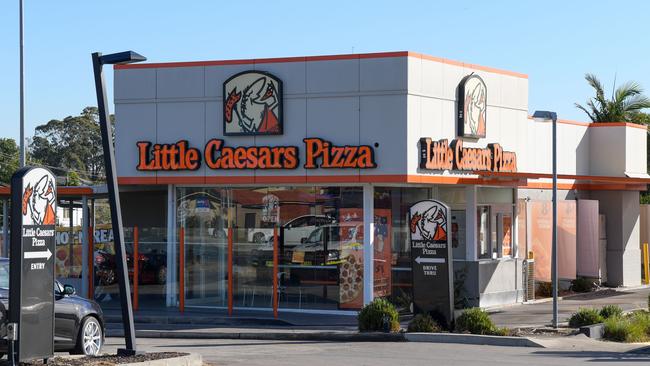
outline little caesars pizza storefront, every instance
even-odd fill
[[[439,267],[411,254],[411,234],[434,240],[450,236],[456,306],[470,306],[512,303],[524,301],[524,262],[532,250],[526,203],[550,201],[550,125],[538,124],[529,119],[527,75],[430,57],[410,52],[249,60],[120,65],[115,67],[116,153],[124,219],[130,242],[138,241],[139,307],[195,307],[221,309],[273,309],[321,313],[354,311],[375,297],[385,297],[405,311],[412,310],[414,269],[435,280],[440,274]],[[638,199],[639,184],[615,168],[608,157],[588,163],[606,147],[588,148],[601,131],[615,132],[644,150],[646,131],[620,124],[601,129],[577,122],[561,124],[561,147],[562,199],[590,198],[593,191],[613,206],[622,199]],[[451,207],[448,216],[421,202],[434,199]],[[631,171],[646,174],[644,161],[627,163]],[[115,285],[99,283],[99,293],[110,293]],[[610,179],[606,184],[591,176],[597,173]],[[605,138],[600,143],[624,151]]]

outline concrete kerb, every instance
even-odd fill
[[[401,342],[405,341],[412,342],[447,343],[519,347],[544,347],[543,345],[527,337],[519,337],[497,336],[449,333],[388,333],[370,332],[366,333],[354,332],[232,332],[214,332],[141,330],[136,332],[136,337],[148,338],[193,339],[236,339],[259,340],[306,341],[353,342]],[[117,329],[110,332],[109,336],[114,337],[123,336],[123,331]]]
[[[498,346],[517,347],[532,347],[545,348],[543,345],[529,338],[525,337],[497,336],[467,334],[445,333],[405,333],[405,337],[407,341],[412,342],[450,343],[461,344]]]
[[[152,360],[140,362],[120,364],[120,366],[203,366],[202,356],[199,354],[195,354],[193,353],[188,355],[164,359]]]

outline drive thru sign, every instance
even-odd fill
[[[14,345],[14,354],[9,356],[13,363],[28,361],[36,359],[46,359],[53,356],[54,346],[54,259],[52,255],[55,249],[56,193],[56,185],[55,178],[50,171],[42,168],[26,167],[19,170],[11,177],[11,220],[10,277],[9,322],[17,324],[17,341]]]

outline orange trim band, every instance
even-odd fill
[[[569,120],[559,119],[556,121],[560,124],[564,124],[581,126],[588,127],[627,127],[636,128],[646,130],[649,128],[645,125],[640,124],[625,122],[588,122]],[[530,114],[527,118],[531,121],[533,118]]]
[[[413,57],[441,63],[469,68],[477,70],[528,79],[528,75],[521,73],[493,68],[484,66],[431,56],[409,51],[397,51],[395,52],[386,52],[355,54],[326,55],[271,58],[226,60],[206,61],[174,62],[150,63],[142,63],[118,65],[114,65],[114,70],[133,69],[162,68],[195,67],[210,66],[242,65],[248,65],[272,63],[308,62],[340,60],[368,59],[402,57]]]
[[[546,182],[527,182],[526,179],[552,178],[551,174],[533,173],[508,173],[486,172],[475,172],[479,177],[428,175],[339,175],[317,176],[276,176],[254,177],[249,176],[205,177],[206,184],[289,184],[300,183],[321,184],[376,183],[374,184],[391,183],[447,184],[502,186],[529,188],[535,184],[546,184]],[[632,190],[637,190],[641,185],[650,184],[650,179],[640,178],[563,175],[558,175],[558,179],[577,180],[606,183],[617,184],[622,187],[632,186]],[[584,184],[564,183],[565,187],[583,187],[581,189],[597,190],[602,184]],[[185,181],[180,177],[175,177],[178,184],[194,184],[194,179]],[[129,178],[130,183],[138,180]],[[576,188],[561,188],[565,189],[578,189]]]

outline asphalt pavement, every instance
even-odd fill
[[[330,342],[230,340],[151,339],[138,339],[138,350],[150,352],[176,351],[202,354],[205,363],[217,366],[236,365],[285,366],[298,365],[302,366],[341,365],[403,366],[420,365],[497,365],[502,366],[513,365],[579,365],[596,363],[600,365],[619,365],[623,363],[642,364],[650,364],[650,355],[613,352],[605,350],[595,350],[591,347],[584,348],[579,345],[559,344],[554,348],[534,348],[425,343],[393,342],[388,343],[374,342],[370,343],[356,342],[352,343]],[[123,345],[123,340],[118,338],[108,338],[103,352],[115,352],[117,348]]]

